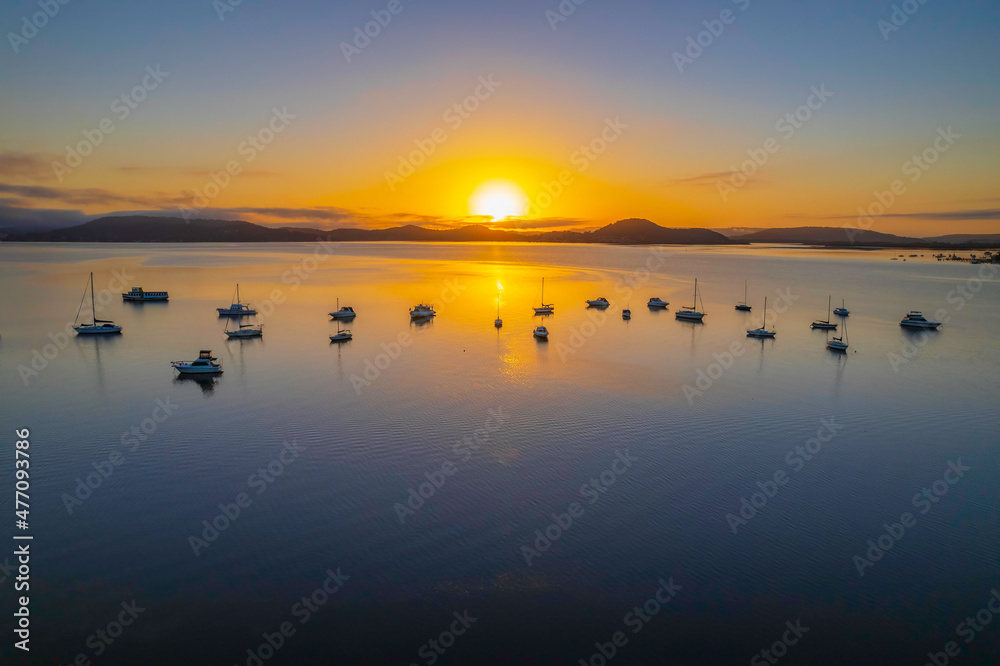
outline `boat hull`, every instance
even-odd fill
[[[736,305],[734,310],[741,311],[751,311],[751,306],[745,305]]]
[[[231,308],[217,308],[217,311],[220,316],[249,316],[257,314],[257,311],[252,309],[241,309],[235,310]]]
[[[814,322],[809,326],[813,329],[828,330],[834,330],[837,328],[837,324],[833,323],[825,322]]]
[[[766,338],[774,338],[777,332],[773,331],[770,331],[763,329],[755,329],[747,331],[747,337]]]
[[[921,322],[905,321],[901,321],[900,326],[909,328],[930,329],[936,329],[941,325],[940,322]]]
[[[351,333],[341,333],[329,336],[332,343],[333,342],[345,342],[351,340],[353,336]]]
[[[352,319],[356,317],[356,313],[350,312],[346,313],[338,312],[333,312],[329,314],[333,320],[347,320]]]
[[[115,326],[77,326],[73,327],[77,334],[82,335],[107,335],[120,334],[122,330],[121,326],[113,325]]]
[[[158,296],[153,296],[145,295],[137,296],[125,293],[122,293],[123,301],[130,302],[139,302],[162,301],[168,301],[168,295]]]
[[[842,342],[834,341],[829,341],[827,344],[827,348],[832,351],[841,352],[846,352],[848,348],[848,345]]]
[[[537,308],[533,308],[535,314],[550,314],[554,312],[554,307],[541,307]]]
[[[211,367],[211,368],[200,366],[181,366],[175,365],[174,367],[178,372],[179,374],[190,375],[213,375],[222,374],[223,371],[221,367]]]
[[[675,317],[678,319],[692,321],[702,321],[704,314],[699,312],[682,310],[675,313]]]
[[[226,335],[231,338],[245,338],[262,337],[262,331],[258,330],[253,331],[226,331]]]
[[[836,308],[838,309],[834,309],[833,313],[836,315],[841,316],[849,316],[850,312],[849,310],[842,308]]]
[[[611,304],[607,301],[593,301],[589,300],[585,302],[587,303],[588,307],[605,308]]]

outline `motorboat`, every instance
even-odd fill
[[[669,302],[666,302],[657,297],[653,297],[649,299],[647,305],[651,308],[666,308],[669,304]]]
[[[761,326],[757,329],[747,330],[747,337],[766,338],[773,338],[776,334],[776,330],[768,330],[766,327],[766,306],[767,300],[765,296],[764,305],[764,315]]]
[[[611,303],[604,297],[598,297],[597,299],[585,301],[589,307],[607,308]]]
[[[850,315],[850,311],[846,307],[844,299],[842,299],[842,306],[834,309],[833,312],[834,315],[845,317]]]
[[[146,291],[139,287],[133,287],[130,291],[122,294],[123,301],[134,302],[161,301],[166,301],[169,297],[168,292],[164,291]]]
[[[201,350],[198,358],[192,361],[177,361],[171,362],[171,366],[175,368],[180,374],[220,374],[223,372],[221,364],[216,357],[213,357],[211,350]]]
[[[631,310],[627,308],[622,310],[622,316],[623,320],[627,320],[631,319]]]
[[[249,305],[241,303],[239,293],[239,284],[236,285],[235,300],[228,308],[217,308],[217,311],[220,316],[248,316],[256,314],[256,310],[249,307]]]
[[[543,339],[547,339],[549,334],[548,329],[544,326],[539,326],[534,329],[533,334],[536,338]]]
[[[550,314],[554,312],[554,304],[544,304],[544,278],[542,278],[541,295],[541,301],[539,307],[533,307],[534,313],[537,314]]]
[[[694,287],[694,296],[693,305],[687,308],[675,312],[675,318],[692,321],[701,321],[706,314],[697,310],[698,296],[697,283],[697,279],[696,277]]]
[[[813,329],[830,330],[834,330],[837,328],[837,324],[830,321],[830,313],[831,297],[828,297],[828,314],[826,320],[816,320],[809,326]]]
[[[735,310],[740,311],[751,311],[751,307],[748,303],[747,296],[747,283],[745,280],[745,293],[743,302],[735,306]]]
[[[411,319],[416,319],[429,318],[435,316],[436,313],[432,305],[424,304],[419,304],[413,307],[409,312]]]
[[[352,307],[346,306],[342,308],[339,305],[339,297],[337,300],[337,310],[329,313],[332,318],[336,320],[350,320],[356,317],[356,313]]]
[[[920,311],[909,311],[899,324],[904,327],[915,328],[934,329],[938,328],[941,324],[940,322],[930,321],[925,318]]]
[[[73,328],[77,334],[84,335],[96,335],[117,334],[122,331],[122,327],[111,320],[101,320],[96,318],[96,303],[93,285],[93,273],[91,272],[87,287],[82,298],[76,319],[74,322]],[[91,294],[92,310],[91,323],[77,323],[86,297],[87,289]]]

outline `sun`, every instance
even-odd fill
[[[468,198],[470,215],[488,216],[496,221],[510,217],[521,217],[527,213],[529,206],[529,200],[523,189],[515,182],[505,179],[492,179],[479,184]]]

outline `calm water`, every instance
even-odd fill
[[[998,663],[1000,621],[956,635],[958,623],[984,609],[1000,583],[997,425],[1000,311],[998,280],[976,281],[982,267],[920,258],[890,262],[891,252],[833,252],[788,248],[675,248],[533,245],[344,244],[329,251],[306,245],[186,246],[36,246],[0,244],[0,379],[5,447],[0,506],[13,522],[13,428],[31,428],[32,653],[35,663],[68,664],[82,652],[96,664],[255,664],[254,650],[269,664],[601,664],[595,645],[626,637],[609,664],[745,664],[787,634],[786,621],[809,629],[793,646],[775,648],[786,664],[921,664],[954,639],[961,664]],[[123,336],[101,339],[60,336],[75,314],[90,270],[97,288],[114,292],[101,316],[124,325]],[[229,305],[237,281],[244,299],[261,304],[264,339],[229,341],[214,308]],[[850,308],[847,355],[825,350],[826,332],[809,330],[811,320],[825,317],[829,294]],[[192,357],[212,348],[226,370],[214,383],[177,379],[168,362]],[[911,335],[897,325],[909,308],[949,319],[936,334]],[[336,298],[357,310],[351,343],[331,345]],[[211,542],[191,543],[241,492],[249,502]],[[171,291],[169,304],[127,304],[117,293],[134,285]],[[672,311],[690,303],[696,276],[707,315],[702,325],[676,321]],[[109,644],[97,638],[133,599],[143,611]],[[765,294],[778,332],[772,341],[750,341],[743,332],[759,325]],[[743,524],[730,524],[760,484],[773,495]],[[634,614],[671,577],[676,595],[656,613]],[[411,325],[406,310],[420,301],[437,303],[440,316],[425,325]],[[117,452],[119,463],[89,496],[78,485]],[[892,548],[859,576],[858,560],[881,535]],[[301,605],[337,568],[347,578],[335,593]],[[430,477],[441,485],[412,513],[402,508]],[[543,276],[554,316],[532,318]],[[287,621],[293,631],[275,652],[259,646]],[[882,535],[908,511],[914,517],[900,539]],[[603,314],[585,308],[584,300],[604,295],[613,303]],[[9,575],[0,585],[9,619],[15,594]],[[735,312],[747,279],[753,313]],[[670,301],[669,311],[647,310],[650,295]],[[578,502],[569,528],[549,526]],[[530,335],[539,322],[552,331],[546,344]],[[535,555],[537,533],[557,536]],[[503,328],[494,329],[498,281]],[[452,614],[477,618],[466,631]],[[935,501],[912,500],[926,487]]]

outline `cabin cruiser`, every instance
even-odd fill
[[[649,299],[647,305],[651,308],[666,308],[669,304],[669,302],[662,301],[659,297],[653,297]]]
[[[937,329],[941,324],[940,322],[930,321],[925,318],[920,311],[909,311],[900,323],[902,327]]]
[[[536,338],[543,339],[547,339],[549,334],[548,329],[544,326],[539,326],[534,329],[533,334]]]
[[[356,314],[352,307],[346,306],[342,308],[339,305],[339,297],[337,303],[337,310],[329,313],[332,318],[336,320],[346,320],[355,318]]]
[[[587,300],[586,302],[589,307],[602,307],[600,308],[608,307],[611,303],[604,297],[600,297],[593,300]]]
[[[432,305],[424,304],[419,304],[412,308],[409,312],[411,319],[428,318],[436,315]]]
[[[164,291],[146,291],[139,287],[133,287],[128,293],[122,293],[123,301],[141,302],[150,301],[164,301],[168,300],[168,292]]]
[[[193,361],[175,361],[170,364],[181,374],[220,374],[223,372],[222,367],[217,358],[212,356],[211,350],[201,350],[198,358]]]
[[[623,320],[627,320],[631,319],[631,310],[627,308],[622,310],[622,316]]]

